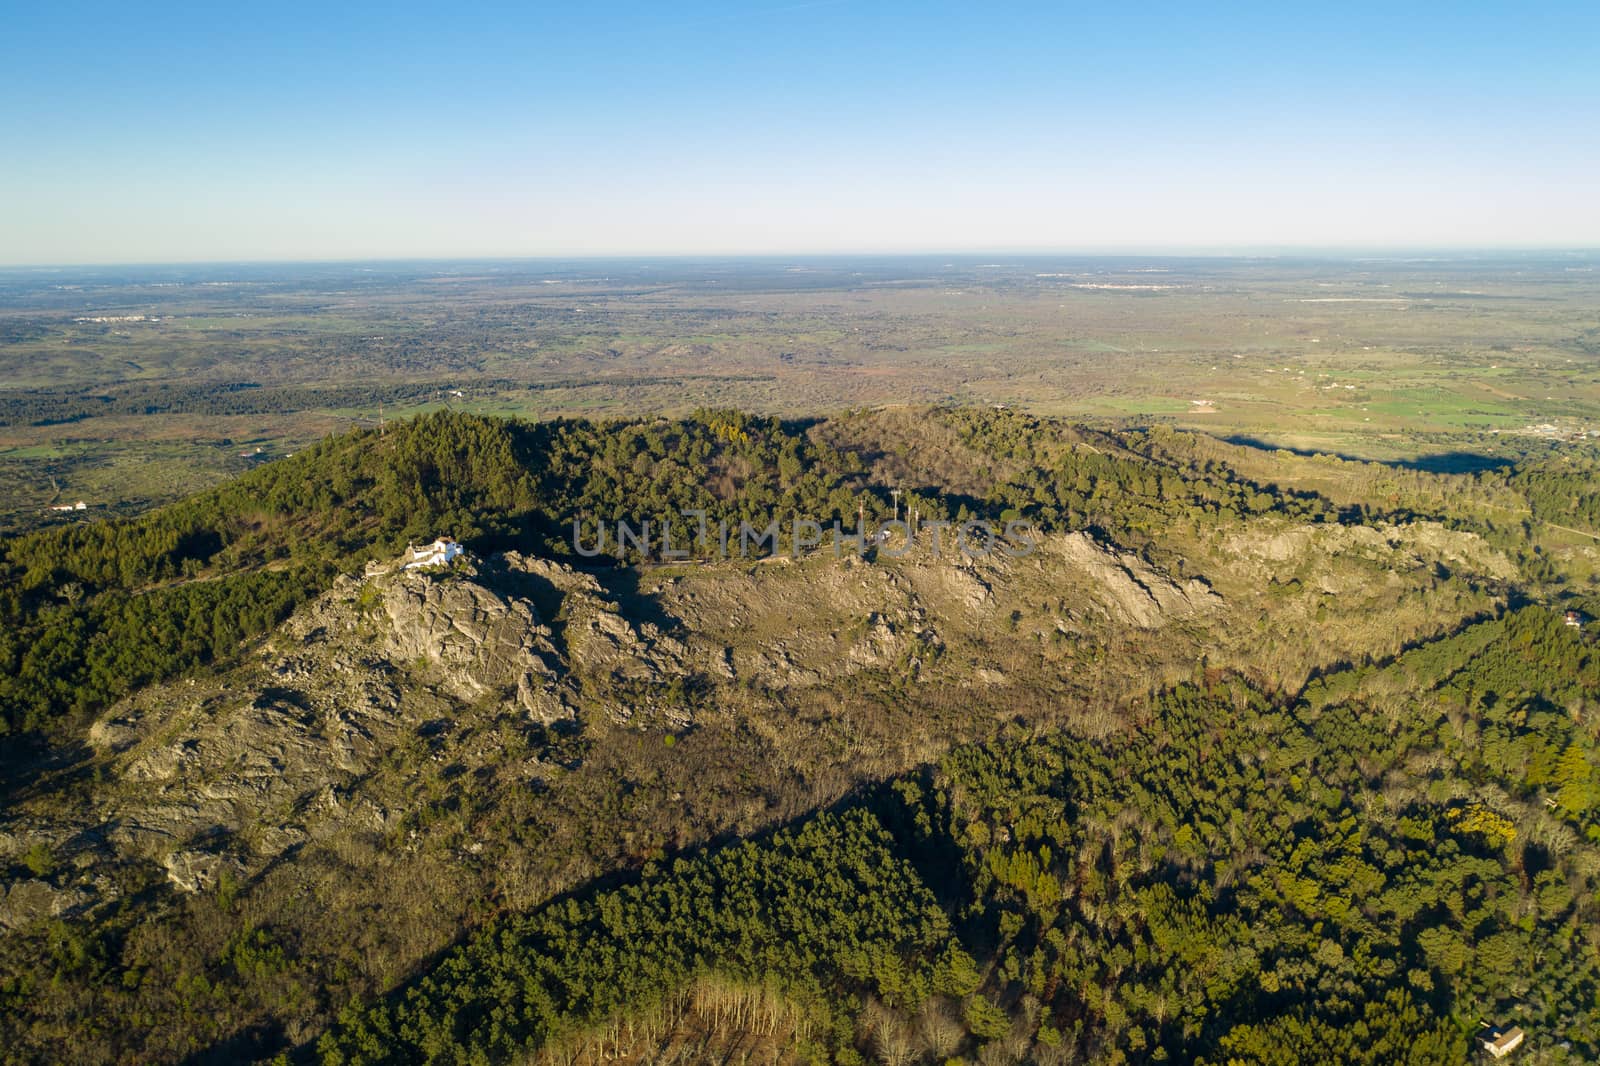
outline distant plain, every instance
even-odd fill
[[[681,415],[699,407],[733,407],[794,417],[891,404],[1000,404],[1114,426],[1162,421],[1245,443],[1453,471],[1490,468],[1600,431],[1600,277],[1593,254],[1306,258],[1045,257],[443,262],[0,270],[0,525],[35,525],[51,503],[85,500],[99,513],[136,510],[193,491],[342,429],[443,407],[535,418]]]

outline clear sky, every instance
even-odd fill
[[[747,252],[1177,249],[1279,246],[1600,246],[1600,3],[1568,3],[975,3],[767,0],[738,3],[299,4],[76,3],[71,0],[0,0],[0,263]]]

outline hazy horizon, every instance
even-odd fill
[[[1082,248],[942,248],[891,250],[801,250],[629,253],[576,252],[521,255],[489,254],[293,257],[33,262],[0,262],[0,271],[13,273],[128,268],[197,268],[235,266],[441,265],[564,264],[640,262],[687,263],[735,263],[743,261],[834,260],[904,260],[948,258],[967,261],[989,257],[1020,260],[1256,260],[1427,262],[1443,260],[1510,259],[1526,256],[1600,256],[1600,242],[1594,244],[1550,245],[1329,246],[1295,245],[1244,248],[1109,246]]]

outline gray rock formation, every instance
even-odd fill
[[[446,689],[466,702],[505,692],[537,719],[547,723],[567,715],[552,690],[559,680],[560,656],[551,641],[551,629],[541,624],[534,606],[528,600],[502,595],[458,572],[439,576],[404,570],[387,581],[383,591],[383,609],[389,623],[384,647],[393,662],[425,660],[436,667]]]
[[[117,786],[98,790],[93,807],[70,816],[32,817],[20,810],[0,818],[0,860],[15,860],[36,844],[87,867],[106,861],[154,863],[179,891],[206,891],[225,869],[245,878],[298,843],[346,828],[383,831],[391,826],[385,803],[362,792],[376,765],[397,745],[411,744],[434,723],[460,724],[478,714],[499,715],[510,709],[544,725],[573,715],[569,664],[528,593],[560,585],[576,596],[580,626],[606,633],[618,658],[649,654],[650,641],[632,634],[590,579],[562,567],[512,556],[479,569],[470,563],[434,573],[372,564],[364,575],[339,578],[331,590],[294,614],[262,648],[228,673],[149,686],[105,712],[89,731],[90,744],[109,764]],[[89,907],[105,893],[72,868],[10,888],[0,903],[0,927]]]
[[[1169,620],[1220,607],[1223,600],[1204,582],[1195,578],[1179,583],[1133,554],[1106,546],[1085,532],[1075,532],[1046,540],[1040,551],[1058,556],[1064,566],[1078,570],[1091,582],[1094,596],[1113,618],[1123,623],[1143,628],[1154,628]]]

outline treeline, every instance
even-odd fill
[[[847,1063],[868,1052],[889,1061],[1262,1063],[1456,1063],[1466,1060],[1480,1018],[1523,1026],[1545,1062],[1588,1062],[1600,1057],[1600,895],[1595,726],[1561,704],[1600,699],[1600,668],[1559,620],[1531,607],[1390,668],[1405,676],[1353,691],[1349,701],[1275,705],[1247,686],[1212,671],[1158,698],[1145,721],[1109,738],[1056,733],[957,749],[932,770],[893,782],[842,817],[824,816],[763,845],[747,844],[647,875],[641,884],[551,906],[483,933],[410,988],[345,1018],[320,1046],[324,1062],[506,1061],[619,1013],[648,1013],[661,996],[709,970],[757,983],[776,976],[826,1004],[829,1057]],[[1399,711],[1371,706],[1367,692],[1404,693]],[[947,900],[948,922],[927,903]]]
[[[12,598],[0,599],[0,707],[5,707],[4,731],[47,732],[65,715],[80,715],[102,707],[147,683],[177,675],[229,654],[244,640],[280,623],[318,582],[318,572],[289,571],[238,574],[214,581],[192,583],[135,594],[117,590],[85,604],[64,604],[31,619],[20,615]]]
[[[1516,470],[1510,479],[1512,485],[1527,496],[1536,519],[1577,527],[1586,531],[1600,532],[1600,461],[1591,450],[1565,454]]]
[[[0,426],[46,426],[68,424],[99,417],[180,414],[215,416],[283,414],[303,411],[360,410],[375,416],[380,406],[403,407],[452,399],[456,389],[472,397],[506,391],[538,391],[581,388],[626,388],[684,384],[696,381],[734,382],[771,380],[764,375],[670,377],[631,375],[600,379],[580,378],[530,382],[504,378],[486,378],[468,375],[443,380],[318,386],[272,385],[255,382],[220,382],[201,384],[174,382],[129,382],[107,388],[66,391],[51,389],[0,390]]]
[[[376,411],[379,405],[406,406],[445,398],[454,384],[441,382],[401,383],[386,385],[274,386],[251,382],[223,382],[196,384],[137,382],[102,391],[12,390],[0,394],[0,425],[51,426],[101,417],[183,414],[216,416],[278,414],[310,410],[358,409]],[[476,389],[494,389],[510,385],[503,381],[473,382]]]
[[[511,546],[577,561],[573,521],[587,528],[587,546],[600,525],[677,523],[675,544],[710,557],[718,548],[716,536],[685,544],[693,522],[684,510],[703,511],[708,529],[779,521],[786,546],[792,517],[853,527],[859,515],[877,523],[895,511],[889,485],[874,484],[861,455],[846,443],[824,443],[808,426],[724,410],[705,410],[680,420],[518,422],[443,411],[378,430],[358,430],[259,469],[214,490],[136,518],[58,527],[0,541],[0,618],[7,626],[0,661],[12,681],[0,691],[0,723],[7,732],[50,730],[52,720],[98,705],[136,682],[116,679],[113,664],[132,661],[118,634],[144,595],[158,595],[148,610],[187,614],[198,591],[150,591],[177,582],[225,580],[227,589],[210,608],[222,620],[206,629],[224,638],[165,661],[176,671],[222,658],[325,587],[332,573],[399,550],[407,540],[451,535],[482,551]],[[1021,472],[998,480],[985,497],[949,495],[936,486],[909,486],[901,508],[928,520],[1029,518],[1041,530],[1093,527],[1116,539],[1135,539],[1175,520],[1203,521],[1282,510],[1316,520],[1334,517],[1325,499],[1248,483],[1220,468],[1195,472],[1140,458],[1104,434],[1096,447],[1074,430],[1007,412],[955,410],[936,413],[973,446]],[[265,593],[237,576],[267,565],[291,573]],[[103,679],[68,700],[49,672]],[[637,562],[645,553],[613,543],[608,552],[619,562]],[[142,672],[138,682],[172,674]]]
[[[372,1007],[348,1009],[319,1046],[321,1060],[331,1066],[386,1063],[473,1063],[503,1061],[605,1019],[621,1009],[645,1011],[697,977],[715,975],[777,985],[794,998],[842,1006],[843,1038],[831,1024],[826,1029],[835,1043],[849,1047],[849,1002],[866,993],[900,1004],[921,1002],[936,992],[961,993],[975,976],[974,964],[950,942],[948,919],[879,823],[863,810],[839,816],[822,815],[760,843],[744,843],[649,874],[638,884],[554,904],[483,931],[411,986]],[[833,1021],[831,1008],[821,1008],[824,1022]]]
[[[535,424],[442,411],[386,428],[355,431],[249,473],[232,482],[140,517],[51,528],[0,541],[0,665],[11,681],[0,689],[0,721],[7,732],[51,730],[53,721],[96,706],[133,685],[172,674],[142,670],[117,680],[115,664],[133,662],[138,650],[124,646],[125,620],[144,610],[184,615],[202,597],[218,620],[202,630],[218,637],[173,658],[155,658],[176,670],[225,657],[280,619],[284,611],[325,589],[333,574],[400,551],[407,541],[450,535],[481,551],[513,546],[573,558],[572,518],[641,521],[704,508],[709,522],[750,520],[764,526],[774,513],[853,519],[860,499],[887,515],[888,492],[866,484],[857,457],[826,448],[776,421],[711,411],[687,420],[598,424],[566,420]],[[266,585],[243,577],[266,566],[287,574]],[[102,681],[79,692],[64,681],[93,675]],[[217,594],[198,586],[220,581]]]
[[[1574,717],[1581,717],[1582,708],[1600,686],[1600,655],[1550,611],[1525,608],[1408,650],[1392,662],[1351,668],[1319,678],[1309,683],[1302,697],[1313,709],[1343,703],[1356,703],[1389,714],[1423,691],[1464,692],[1457,702],[1478,712],[1481,704],[1507,694],[1514,697],[1536,692],[1544,703],[1570,710]]]
[[[1337,521],[1339,511],[1320,495],[1252,482],[1221,463],[1187,466],[1146,458],[1129,449],[1142,445],[1142,434],[1132,433],[1127,441],[1117,434],[1068,431],[1018,411],[955,407],[939,415],[958,430],[966,444],[1010,463],[1021,472],[997,484],[988,499],[995,508],[1017,512],[1046,528],[1098,528],[1148,533],[1176,520],[1202,522],[1224,517],[1239,519],[1270,512],[1290,514],[1311,521]]]
[[[224,658],[302,601],[325,588],[332,574],[399,551],[407,540],[450,535],[481,551],[513,546],[578,562],[572,524],[583,524],[592,547],[595,527],[624,521],[636,529],[668,518],[677,523],[675,545],[710,557],[719,548],[715,534],[694,545],[684,510],[702,511],[709,529],[779,521],[785,546],[792,517],[853,527],[858,515],[880,522],[896,510],[889,485],[876,484],[847,438],[827,443],[807,425],[706,409],[682,420],[520,422],[443,411],[378,430],[362,429],[261,467],[227,485],[135,518],[51,528],[0,542],[0,664],[12,681],[0,691],[0,723],[8,732],[50,730],[52,720],[95,706],[136,682],[116,679],[113,664],[131,661],[120,621],[152,594],[150,610],[187,614],[198,591],[155,590],[179,582],[227,582],[211,610],[221,619],[206,630],[220,638],[170,661],[174,670]],[[909,486],[898,510],[932,520],[1028,518],[1040,530],[1094,528],[1112,540],[1137,541],[1174,522],[1237,520],[1273,511],[1324,521],[1340,517],[1323,497],[1252,483],[1219,464],[1193,468],[1141,457],[1112,434],[1092,434],[1010,412],[956,409],[932,412],[973,449],[1007,470],[983,496],[948,494],[938,486]],[[104,680],[68,700],[47,678],[51,670]],[[238,576],[269,566],[290,573],[266,593]],[[611,542],[608,553],[619,562],[636,563],[645,553]]]

